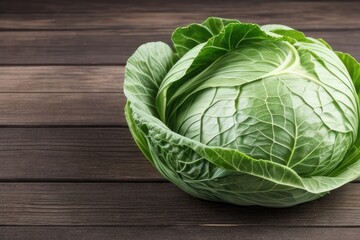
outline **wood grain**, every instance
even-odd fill
[[[0,128],[0,181],[163,181],[163,178],[145,158],[135,144],[128,129],[116,128]]]
[[[124,111],[124,105],[125,99],[123,91],[124,67],[112,66],[103,66],[99,67],[85,66],[39,66],[31,67],[17,66],[15,67],[0,67],[0,125],[6,126],[13,125],[65,125],[108,125],[125,126]]]
[[[36,183],[0,183],[0,225],[50,225],[139,226],[177,226],[181,225],[204,226],[252,226],[260,228],[264,226],[291,226],[295,227],[316,226],[327,226],[360,227],[360,185],[351,183],[335,191],[322,199],[290,208],[279,209],[258,207],[242,207],[200,200],[186,194],[172,184],[167,183]]]
[[[4,67],[0,67],[0,93],[97,93],[119,93],[123,92],[124,67],[120,66],[37,66],[16,66]]]
[[[325,1],[220,1],[210,0],[198,2],[189,0],[183,1],[167,1],[163,0],[149,1],[134,0],[120,1],[61,1],[61,5],[58,1],[18,1],[2,0],[0,4],[0,29],[98,29],[103,28],[110,29],[165,29],[172,29],[177,26],[201,21],[210,16],[215,16],[238,19],[245,22],[255,22],[260,24],[279,23],[302,29],[350,29],[359,28],[360,21],[358,14],[360,7],[356,1],[338,1],[329,3]]]
[[[84,239],[88,240],[103,239],[289,239],[357,239],[360,234],[360,183],[351,183],[316,201],[285,209],[273,209],[258,207],[240,207],[226,204],[203,201],[189,196],[163,178],[143,156],[134,143],[127,128],[123,113],[125,98],[123,93],[124,65],[127,59],[141,44],[152,41],[162,41],[169,43],[173,28],[195,22],[200,22],[209,16],[218,16],[262,24],[275,23],[285,24],[304,31],[310,36],[324,38],[337,50],[351,53],[355,58],[360,59],[360,5],[357,0],[336,1],[276,0],[234,1],[205,0],[200,2],[189,0],[177,1],[155,0],[151,1],[137,0],[78,0],[42,0],[26,1],[0,0],[0,174],[0,239],[28,240],[37,239]]]
[[[106,30],[70,31],[7,31],[1,32],[0,45],[1,52],[0,65],[47,65],[51,64],[60,65],[79,65],[83,64],[90,65],[116,65],[125,64],[127,60],[136,49],[142,44],[154,41],[162,41],[170,44],[170,39],[173,29],[161,29],[142,30],[138,28],[134,29]],[[351,53],[355,58],[360,59],[360,30],[344,31],[320,31],[305,31],[309,36],[316,37],[321,37],[330,43],[334,49]]]
[[[96,240],[100,239],[113,240],[122,240],[126,239],[130,240],[134,239],[139,240],[157,240],[161,239],[174,240],[201,240],[205,239],[210,240],[228,239],[241,240],[249,240],[266,239],[270,240],[289,239],[296,240],[311,239],[326,240],[352,240],[357,239],[360,234],[360,228],[353,228],[345,227],[341,228],[323,227],[260,227],[249,227],[245,226],[237,227],[228,227],[224,226],[220,227],[180,226],[172,227],[149,227],[145,226],[139,227],[46,227],[33,226],[29,227],[0,227],[0,239],[25,240],[48,240],[51,232],[51,240]]]
[[[162,181],[166,181],[151,164],[147,161],[134,142],[128,128],[95,128],[91,127],[71,128],[55,127],[57,128],[0,128],[0,181],[39,181],[43,182],[64,181],[89,181],[87,182],[104,181],[138,181],[142,182],[147,181],[157,182]]]
[[[96,125],[105,126],[126,126],[124,115],[124,95],[121,93],[0,93],[0,126],[13,126],[28,125],[37,126],[72,125],[76,126],[83,125],[92,126]]]

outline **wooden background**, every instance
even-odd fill
[[[163,179],[142,156],[132,140],[124,119],[123,77],[126,60],[140,44],[151,41],[162,41],[170,43],[170,34],[176,26],[202,21],[209,16],[221,16],[259,24],[276,23],[286,24],[299,29],[311,36],[325,38],[335,49],[349,52],[360,60],[360,1],[204,1],[198,2],[193,0],[177,1],[156,0],[150,1],[133,0],[123,1],[30,1],[0,0],[0,239],[50,239],[55,240],[92,239],[360,239],[360,183],[350,183],[320,200],[286,209],[271,209],[259,207],[239,207],[194,199]]]

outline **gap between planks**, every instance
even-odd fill
[[[224,226],[220,227],[179,226],[161,227],[150,227],[145,225],[136,227],[131,226],[127,227],[119,227],[97,226],[85,227],[63,226],[12,226],[0,227],[0,239],[25,240],[48,240],[50,235],[52,240],[75,240],[82,239],[93,240],[104,239],[121,240],[125,239],[148,240],[157,240],[161,239],[174,240],[201,240],[205,239],[210,240],[226,239],[243,240],[266,239],[270,240],[287,239],[297,240],[314,239],[315,235],[317,240],[338,240],[357,239],[360,234],[360,228],[344,227],[275,227],[263,226],[259,231],[259,227],[228,227]]]
[[[209,16],[218,16],[228,18],[235,18],[243,21],[264,24],[282,23],[299,29],[304,28],[332,28],[345,29],[359,26],[358,13],[360,9],[359,5],[354,1],[333,1],[329,2],[291,1],[220,1],[204,1],[200,3],[189,0],[181,2],[171,1],[120,1],[116,2],[96,1],[65,2],[60,5],[55,2],[32,1],[30,5],[23,1],[18,2],[8,1],[1,1],[0,6],[1,17],[0,22],[1,27],[11,29],[22,28],[45,29],[80,28],[126,28],[133,29],[161,27],[170,29],[193,22],[200,22]]]
[[[39,66],[35,67],[0,67],[0,126],[4,127],[15,126],[22,127],[46,127],[50,126],[57,127],[82,127],[86,126],[99,127],[126,127],[126,123],[124,117],[124,108],[125,98],[123,92],[124,66],[119,66]]]
[[[328,195],[315,201],[288,208],[243,207],[201,200],[190,196],[179,189],[175,185],[168,183],[0,183],[0,225],[29,225],[100,226],[172,226],[227,226],[242,227],[259,226],[320,227],[330,226],[355,227],[360,227],[360,204],[358,200],[360,196],[360,185],[351,183],[333,191]]]
[[[1,32],[0,48],[2,49],[2,58],[0,58],[0,65],[6,66],[19,64],[20,65],[67,65],[71,64],[78,65],[124,65],[128,59],[139,46],[147,42],[162,41],[170,44],[172,30],[166,29],[148,30],[144,31],[136,29],[134,30],[124,30],[78,31],[70,31],[66,32],[58,31],[45,32],[41,31],[27,32]],[[333,32],[324,32],[320,30],[316,32],[309,32],[308,35],[316,38],[320,37],[326,40],[334,49],[349,53],[356,58],[360,59],[360,41],[356,41],[360,36],[360,30],[355,31]]]
[[[0,140],[0,180],[13,182],[22,181],[39,181],[37,182],[54,181],[62,182],[69,181],[77,181],[82,182],[86,181],[123,182],[142,182],[147,181],[160,182],[165,180],[143,156],[134,142],[128,129],[126,128],[89,128],[0,128],[0,134],[2,137]]]
[[[2,136],[0,140],[0,181],[7,182],[96,182],[167,182],[151,164],[147,161],[134,142],[128,128],[0,128],[0,135]]]

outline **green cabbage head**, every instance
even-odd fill
[[[274,207],[286,207],[316,199],[360,176],[359,96],[360,92],[360,64],[348,54],[334,51],[324,40],[307,37],[301,32],[282,25],[259,25],[212,17],[200,24],[196,23],[176,29],[172,35],[173,49],[165,43],[153,42],[142,45],[128,60],[125,73],[124,91],[127,98],[126,119],[135,142],[147,158],[161,174],[186,192],[199,198],[242,205],[258,205]]]

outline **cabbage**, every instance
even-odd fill
[[[145,156],[161,174],[186,192],[198,198],[241,205],[259,205],[273,207],[287,207],[319,198],[360,176],[359,94],[360,90],[360,64],[348,54],[334,51],[324,40],[307,37],[301,32],[283,25],[259,25],[212,17],[201,24],[196,23],[176,29],[171,36],[175,52],[166,43],[154,42],[143,44],[128,60],[125,72],[124,92],[127,98],[125,111],[127,123],[135,141]]]

